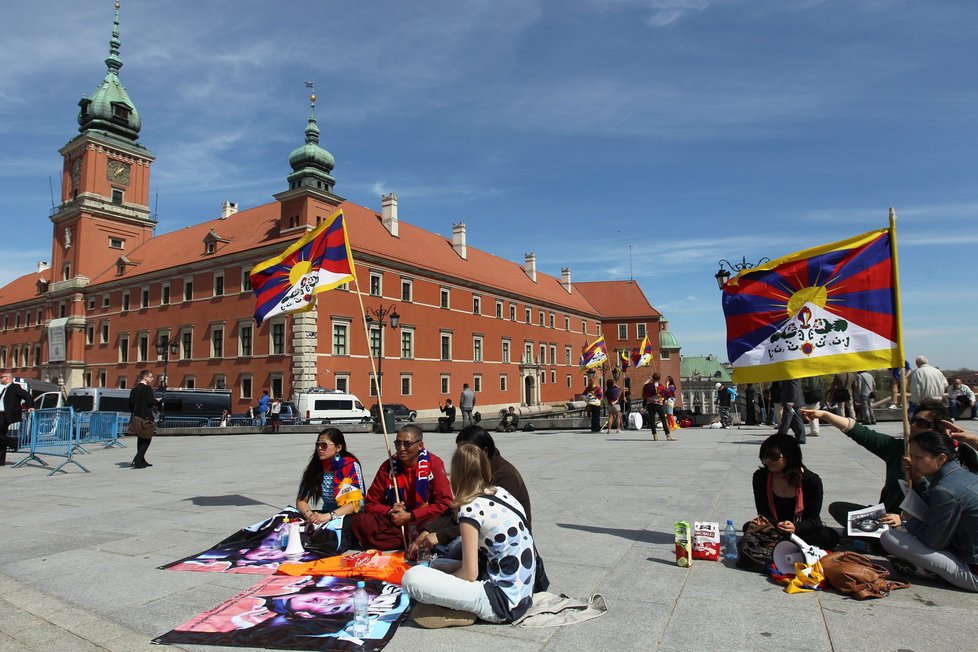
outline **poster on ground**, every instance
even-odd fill
[[[353,637],[350,632],[353,619],[353,596],[357,580],[347,578],[303,576],[276,576],[266,578],[228,600],[155,639],[152,643],[210,645],[301,650],[381,650],[392,638],[397,628],[409,613],[410,599],[400,586],[376,580],[365,580],[370,602],[370,623],[367,635],[362,638]]]
[[[300,520],[300,516],[294,508],[290,507],[265,520],[241,529],[207,550],[159,567],[159,569],[246,574],[271,575],[275,573],[279,565],[288,561],[307,562],[323,557],[320,553],[306,552],[298,559],[288,559],[285,553],[288,526],[285,519]]]

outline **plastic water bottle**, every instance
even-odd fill
[[[728,519],[723,534],[723,557],[727,559],[738,559],[737,542],[737,533],[732,520]]]
[[[363,638],[369,633],[369,597],[366,591],[364,581],[358,581],[353,600],[354,604],[354,618],[350,633],[357,638]]]

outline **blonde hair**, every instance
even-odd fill
[[[483,450],[472,444],[466,443],[458,446],[452,458],[450,483],[454,496],[451,506],[455,509],[472,501],[481,494],[486,493],[492,494],[496,492],[492,484],[492,471],[489,459]]]

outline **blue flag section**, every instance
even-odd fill
[[[728,359],[733,364],[733,382],[764,382],[859,370],[897,367],[903,364],[899,330],[894,231],[893,227],[867,233],[842,241],[798,252],[741,272],[727,283],[723,290],[723,308],[726,320]]]

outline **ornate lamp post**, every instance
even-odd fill
[[[169,356],[178,354],[179,348],[179,340],[170,338],[168,334],[161,334],[159,340],[156,345],[156,350],[163,363],[163,373],[161,381],[159,384],[162,393],[160,407],[160,415],[161,421],[165,416],[165,395],[168,383],[168,378],[167,371]]]
[[[377,359],[378,365],[377,392],[378,398],[382,399],[382,365],[384,357],[384,338],[383,329],[389,324],[392,330],[397,329],[400,317],[396,310],[395,304],[392,304],[386,308],[382,305],[377,309],[367,308],[365,318],[370,328],[375,324],[378,326],[379,338],[380,342]]]
[[[745,257],[742,257],[741,263],[732,263],[724,258],[719,261],[719,268],[715,275],[718,287],[722,291],[727,282],[734,273],[740,273],[741,271],[751,269],[762,264],[770,261],[768,257],[763,257],[756,263],[752,264],[747,262]]]

